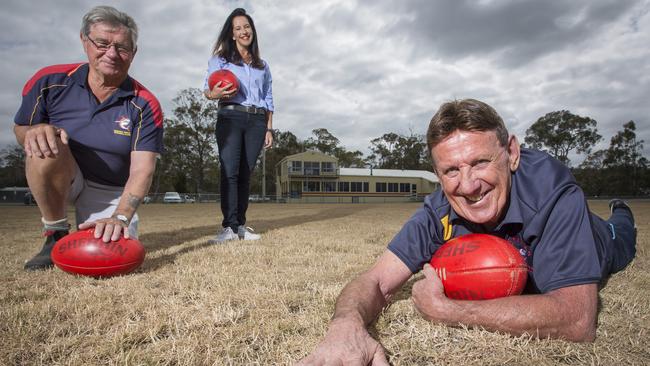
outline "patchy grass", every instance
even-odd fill
[[[217,231],[221,218],[216,204],[152,205],[141,207],[141,239],[148,252],[143,266],[129,275],[106,280],[72,276],[57,269],[36,273],[23,272],[22,264],[41,247],[39,215],[36,207],[1,206],[0,282],[0,364],[13,365],[63,364],[68,365],[102,364],[107,365],[250,365],[290,364],[309,353],[324,335],[337,294],[351,278],[370,266],[418,204],[317,205],[253,204],[249,211],[249,223],[264,235],[262,241],[209,245],[206,240]],[[601,306],[597,340],[592,345],[509,336],[477,329],[452,328],[431,324],[419,317],[407,295],[399,296],[374,325],[372,331],[386,348],[393,365],[616,365],[649,364],[650,284],[650,201],[631,201],[639,229],[637,258],[626,270],[614,276],[600,293]],[[608,213],[606,201],[594,201],[591,208],[606,217]]]

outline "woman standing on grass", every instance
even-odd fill
[[[221,196],[221,209],[223,214],[222,229],[209,243],[219,243],[237,239],[250,240],[257,240],[261,237],[245,226],[250,187],[250,177],[262,147],[270,148],[273,142],[272,125],[273,106],[271,73],[267,63],[260,58],[256,30],[252,19],[243,8],[237,8],[226,19],[212,52],[204,84],[204,94],[208,99],[218,100],[219,106],[216,128],[216,134],[221,170],[220,190]],[[239,88],[235,90],[230,84],[224,85],[218,83],[210,90],[208,86],[208,79],[211,74],[219,69],[228,69],[238,78]]]

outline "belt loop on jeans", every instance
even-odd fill
[[[218,108],[220,109],[235,110],[248,113],[251,114],[264,114],[266,113],[266,109],[254,106],[246,106],[238,104],[220,104]]]

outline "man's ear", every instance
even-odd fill
[[[82,45],[82,47],[84,51],[84,53],[88,54],[87,49],[86,50],[87,45],[85,41],[83,33],[80,32],[80,38]]]
[[[520,146],[516,136],[512,135],[509,137],[507,149],[509,156],[509,167],[512,172],[516,171],[518,167],[520,160]]]

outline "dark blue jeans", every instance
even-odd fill
[[[619,208],[614,210],[609,219],[605,220],[592,213],[592,225],[596,240],[600,245],[601,258],[602,274],[604,278],[623,269],[634,259],[636,252],[636,241],[637,233],[635,227],[633,214],[630,210]]]
[[[637,234],[634,222],[633,213],[629,210],[619,208],[615,210],[607,221],[610,229],[615,248],[616,248],[611,269],[612,273],[617,272],[623,269],[634,259],[636,252],[636,238]]]
[[[219,156],[221,177],[220,181],[221,207],[223,216],[222,227],[230,227],[236,232],[239,225],[244,225],[246,221],[246,215],[250,190],[250,177],[265,140],[266,130],[266,116],[262,114],[251,114],[239,111],[221,109],[218,113],[216,128],[216,134]]]

